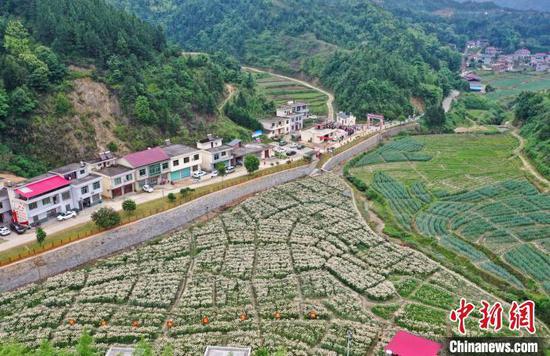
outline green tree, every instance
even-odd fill
[[[121,220],[120,214],[113,209],[107,207],[103,207],[94,212],[91,217],[95,224],[102,229],[106,229],[114,227],[120,224]]]
[[[77,346],[76,344],[76,349],[78,356],[97,356],[99,355],[95,347],[94,341],[92,337],[89,333],[87,329],[84,329],[83,333],[79,339]]]
[[[260,165],[260,161],[258,157],[254,155],[246,155],[244,161],[244,165],[248,173],[250,174],[258,170]]]
[[[123,201],[122,205],[123,211],[124,211],[128,214],[132,214],[137,209],[137,205],[135,201],[130,199],[127,199]]]
[[[7,51],[17,56],[28,51],[29,51],[30,43],[29,34],[27,30],[20,21],[14,20],[9,21],[5,31],[4,38],[4,46]]]
[[[9,111],[9,98],[7,93],[4,89],[0,87],[0,129],[1,129],[5,128],[5,124],[3,120],[8,117]]]
[[[10,102],[10,107],[12,111],[17,114],[27,114],[31,112],[36,108],[37,102],[35,101],[31,92],[28,88],[24,87],[19,87],[11,93]]]
[[[223,162],[217,162],[214,167],[217,171],[219,176],[222,177],[222,181],[223,179],[227,173],[226,166]]]
[[[152,348],[149,342],[143,338],[136,344],[134,355],[139,356],[153,356],[153,353]]]
[[[173,193],[169,193],[167,196],[168,199],[170,203],[174,203],[175,202],[177,198],[175,194]]]
[[[63,93],[57,93],[55,97],[54,106],[55,104],[55,113],[60,117],[64,116],[70,113],[72,109],[72,104],[65,94]]]
[[[440,103],[429,105],[424,116],[425,121],[427,126],[432,129],[436,129],[438,130],[444,127],[446,120],[446,116],[443,108]]]
[[[47,236],[46,232],[40,227],[39,226],[36,230],[36,239],[39,244],[39,245],[43,245],[44,242]]]
[[[155,122],[155,116],[150,107],[149,100],[144,96],[138,96],[136,100],[134,111],[136,116],[140,122],[147,124],[151,124]]]
[[[117,152],[118,150],[118,145],[114,142],[109,142],[106,147],[109,151],[113,152]]]
[[[194,189],[189,187],[185,187],[185,188],[180,189],[180,194],[183,199],[185,199],[190,193],[194,191]]]

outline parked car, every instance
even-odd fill
[[[279,146],[283,146],[287,145],[287,142],[283,140],[282,140],[280,141],[279,142]]]
[[[11,231],[8,227],[4,226],[0,226],[0,236],[6,236],[10,234],[11,232]]]
[[[144,185],[142,188],[143,191],[148,193],[152,193],[154,190],[154,188],[152,186],[148,185]]]
[[[235,172],[235,167],[230,165],[231,166],[227,166],[226,168],[226,172],[227,174]]]
[[[207,173],[205,171],[199,170],[200,171],[195,171],[192,175],[193,178],[200,178],[206,175]]]
[[[217,170],[213,170],[211,173],[211,177],[215,177],[218,176],[218,171]]]
[[[290,150],[286,152],[287,156],[292,156],[297,154],[297,152],[293,150]]]
[[[70,211],[63,212],[58,215],[57,218],[58,221],[62,221],[77,217],[77,213],[74,211],[70,210]]]
[[[10,224],[10,228],[18,234],[23,234],[28,230],[30,229],[30,226],[17,223],[16,224],[15,222]]]
[[[273,150],[274,152],[279,153],[284,153],[286,152],[286,148],[282,147],[274,147]]]

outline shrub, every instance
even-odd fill
[[[185,188],[180,189],[180,194],[182,198],[186,198],[190,193],[194,191],[194,189],[192,188],[187,187]]]
[[[99,227],[105,229],[111,228],[116,226],[120,224],[121,220],[120,214],[111,208],[104,207],[94,212],[91,217],[95,224]]]
[[[134,212],[137,208],[137,205],[135,201],[130,199],[126,199],[122,204],[122,208],[125,212],[129,214]]]
[[[259,168],[260,162],[259,158],[254,155],[247,155],[244,160],[244,165],[246,168],[248,173],[250,174],[258,170]]]
[[[175,202],[177,198],[175,194],[173,193],[169,193],[167,196],[168,200],[172,203],[174,203]]]
[[[41,245],[43,244],[47,236],[46,232],[40,227],[39,226],[36,230],[36,236],[37,242]]]

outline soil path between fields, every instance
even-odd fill
[[[258,73],[267,73],[273,76],[287,80],[292,81],[322,93],[328,97],[327,102],[327,115],[329,119],[334,119],[334,95],[331,93],[323,89],[308,82],[291,77],[274,73],[273,72],[252,67],[243,66],[242,69]]]
[[[523,164],[524,170],[531,174],[535,179],[543,185],[542,189],[546,194],[550,189],[550,182],[545,177],[541,175],[538,171],[531,163],[528,158],[524,154],[525,140],[519,133],[517,128],[515,128],[510,131],[513,136],[519,140],[520,145],[514,150],[514,154],[519,157]]]

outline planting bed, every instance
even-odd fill
[[[399,327],[439,340],[457,327],[448,325],[448,310],[456,307],[460,296],[478,304],[481,299],[495,301],[492,297],[456,274],[448,271],[418,252],[385,240],[373,232],[355,210],[348,187],[336,176],[326,174],[283,185],[249,199],[220,216],[152,243],[103,260],[91,266],[59,275],[43,282],[0,295],[0,339],[13,339],[35,347],[43,339],[49,338],[58,346],[73,346],[84,328],[91,332],[101,349],[113,344],[133,343],[143,337],[152,341],[158,351],[170,343],[178,356],[203,354],[206,345],[264,346],[273,350],[282,347],[294,355],[332,355],[345,353],[347,330],[353,332],[352,355],[362,355],[378,351]],[[476,328],[470,328],[471,335],[477,333]]]

